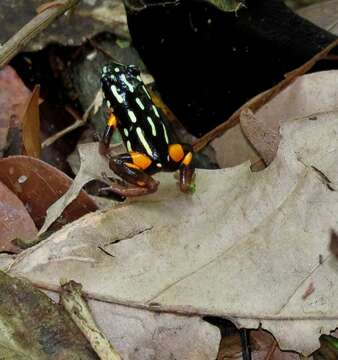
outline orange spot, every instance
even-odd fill
[[[188,166],[190,163],[192,159],[192,153],[190,152],[188,152],[184,158],[182,162],[184,165]]]
[[[132,163],[125,163],[125,164],[127,167],[135,169],[140,170],[140,169],[141,168],[136,165]]]
[[[169,155],[170,157],[173,161],[178,162],[182,160],[184,156],[184,151],[182,145],[178,144],[171,144],[173,145],[169,145]]]
[[[137,181],[137,185],[141,186],[142,187],[143,187],[147,184],[145,182],[141,181]]]
[[[117,119],[115,115],[113,114],[111,114],[107,122],[108,125],[114,128],[118,127],[117,126]]]
[[[129,153],[132,159],[134,165],[143,170],[148,168],[151,164],[152,162],[150,158],[144,154],[137,152],[131,152]]]

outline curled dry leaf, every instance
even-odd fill
[[[13,156],[0,160],[0,180],[10,189],[15,193],[24,204],[35,223],[37,227],[41,227],[44,221],[48,207],[64,194],[71,185],[73,180],[57,169],[40,160],[24,156]],[[84,191],[81,193],[77,200],[70,205],[63,214],[62,218],[59,218],[57,226],[63,225],[76,219],[91,211],[95,211],[97,208],[95,204]]]
[[[254,144],[254,147],[258,153],[262,156],[266,164],[270,164],[274,158],[278,147],[279,139],[279,126],[273,126],[270,121],[269,131],[266,130],[267,125],[265,121],[258,117],[256,117],[250,109],[246,109],[241,113],[240,118],[240,124],[243,131],[246,135],[251,143]]]
[[[27,104],[24,114],[22,124],[22,136],[25,153],[25,155],[32,156],[30,157],[40,158],[41,150],[40,128],[39,105],[39,101],[40,87],[36,85],[32,94]]]
[[[98,143],[88,143],[86,144],[79,144],[78,149],[81,163],[80,168],[71,186],[66,193],[50,206],[47,212],[47,216],[43,225],[40,231],[41,234],[47,230],[55,220],[61,216],[65,209],[68,210],[68,206],[78,197],[84,185],[93,180],[102,180],[102,173],[104,173],[108,176],[115,176],[115,174],[110,170],[107,159],[100,155],[98,149]],[[123,145],[119,145],[110,153],[122,153]]]
[[[0,89],[1,87],[0,96],[0,153],[6,146],[9,129],[14,130],[21,127],[21,120],[28,100],[31,94],[30,90],[26,87],[13,68],[9,66],[7,66],[0,70]]]
[[[12,240],[16,239],[16,238],[24,240],[30,240],[35,238],[37,234],[37,229],[35,225],[22,202],[4,185],[0,181],[0,252],[18,252],[19,248],[12,244]]]

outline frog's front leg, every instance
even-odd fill
[[[106,156],[110,153],[110,144],[112,136],[114,132],[117,127],[117,118],[114,113],[110,111],[106,126],[102,137],[100,140],[99,145],[99,151],[101,155]]]
[[[111,183],[110,191],[124,197],[131,197],[140,196],[152,193],[157,190],[159,183],[144,171],[146,169],[150,166],[152,162],[150,158],[141,153],[135,152],[132,152],[123,154],[112,157],[108,156],[109,160],[109,165],[112,171],[128,183],[127,184],[123,184],[116,182]]]

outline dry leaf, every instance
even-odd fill
[[[252,145],[248,141],[242,131],[240,125],[237,125],[227,131],[224,135],[214,140],[210,143],[211,147],[215,150],[217,164],[222,168],[224,168],[239,165],[246,161],[250,160],[252,164],[256,163],[261,159]]]
[[[0,96],[0,152],[7,146],[7,138],[9,129],[21,128],[21,121],[26,104],[31,94],[30,90],[26,87],[13,68],[9,66],[7,66],[0,70],[0,89],[1,87]]]
[[[80,168],[71,186],[66,193],[48,208],[45,222],[40,230],[40,234],[44,233],[63,213],[68,206],[78,197],[84,185],[93,180],[102,180],[102,173],[104,173],[108,176],[116,177],[114,173],[110,170],[107,159],[99,154],[98,143],[88,143],[86,144],[80,144],[78,148],[81,164]],[[121,153],[123,146],[116,146],[116,153]],[[113,150],[110,154],[114,154]]]
[[[30,240],[35,238],[37,234],[37,230],[34,223],[22,202],[4,185],[0,181],[0,252],[6,251],[9,252],[19,252],[19,248],[12,244],[12,240],[16,239],[16,238],[24,240]]]
[[[36,158],[40,158],[41,150],[40,128],[39,107],[39,101],[40,87],[36,85],[32,94],[27,104],[23,118],[22,125],[22,133],[23,143],[26,155]]]
[[[247,109],[242,112],[240,116],[240,125],[243,131],[246,135],[250,142],[253,144],[257,151],[264,159],[266,164],[270,164],[275,156],[279,141],[279,126],[273,127],[269,127],[270,131],[266,131],[266,122],[262,122],[260,118],[254,115],[251,110]]]
[[[24,204],[35,223],[38,228],[41,227],[44,221],[48,207],[64,194],[71,185],[73,180],[57,169],[40,160],[24,156],[13,156],[0,160],[0,179],[9,189],[15,193]],[[95,211],[97,208],[94,202],[88,196],[85,192],[82,192],[79,198],[67,208],[62,217],[58,221],[59,226],[72,221],[91,211]]]
[[[297,9],[297,13],[310,21],[326,30],[338,35],[338,25],[337,21],[338,11],[338,0],[330,0],[328,1],[318,1],[318,3],[308,6],[302,7],[299,9]]]
[[[83,284],[84,290],[97,299],[153,309],[187,313],[216,315],[229,318],[239,326],[254,328],[260,325],[275,336],[283,350],[293,350],[309,354],[319,346],[318,336],[337,327],[338,265],[328,249],[331,229],[337,229],[338,193],[330,190],[322,177],[312,166],[316,166],[325,174],[330,170],[332,177],[338,169],[331,164],[338,162],[338,146],[334,129],[338,129],[338,117],[315,122],[310,120],[297,120],[285,123],[278,155],[268,168],[258,173],[252,173],[247,163],[234,168],[211,171],[198,171],[196,179],[197,191],[193,197],[181,194],[174,184],[172,175],[161,174],[159,192],[140,199],[133,200],[105,211],[87,215],[51,236],[48,240],[18,255],[10,271],[47,287],[58,287],[59,278],[71,277]],[[302,297],[311,282],[315,283],[316,291],[304,301]],[[318,254],[323,254],[323,265],[318,264]]]
[[[272,335],[265,331],[259,330],[252,330],[249,332],[250,336],[250,342],[252,353],[252,360],[300,360],[299,354],[288,352],[282,352],[278,347],[278,345]],[[220,346],[220,351],[217,360],[243,360],[242,351],[242,347],[239,334],[238,335],[228,336],[223,337]]]
[[[190,316],[188,317],[165,313],[157,313],[132,307],[113,304],[108,302],[89,299],[88,304],[91,312],[96,322],[105,335],[121,355],[124,360],[147,360],[151,359],[170,360],[174,359],[185,360],[208,360],[216,358],[220,341],[220,332],[218,328],[209,324],[201,319],[197,316]],[[48,295],[57,302],[58,295],[48,290]]]
[[[247,112],[241,119],[241,125],[245,135],[256,150],[267,164],[271,162],[277,151],[280,139],[278,132],[280,125],[288,119],[299,118],[307,118],[311,121],[315,122],[320,120],[320,118],[332,116],[335,117],[335,113],[329,114],[328,113],[337,111],[338,105],[338,96],[336,90],[338,71],[334,70],[323,72],[315,73],[303,76],[296,80],[294,84],[283,91],[279,94],[267,104],[260,109],[252,116],[248,116]],[[226,137],[221,137],[220,141],[224,141]],[[305,135],[304,143],[307,139]]]

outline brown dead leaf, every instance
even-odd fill
[[[276,341],[271,334],[260,329],[258,330],[250,330],[250,339],[252,354],[252,358],[255,360],[299,360],[299,355],[295,353],[282,351],[280,350]],[[218,355],[217,360],[239,360],[243,359],[242,352],[242,347],[240,338],[239,333],[235,335],[227,336],[223,337],[220,346],[220,350]]]
[[[24,240],[34,239],[37,234],[37,229],[27,210],[23,204],[5,185],[0,182],[0,252],[18,252],[19,248],[12,244],[11,241],[17,238]]]
[[[240,116],[240,124],[242,129],[250,143],[253,144],[256,150],[261,156],[264,160],[267,165],[274,159],[279,142],[279,124],[278,120],[270,119],[269,123],[269,127],[267,130],[267,123],[260,118],[255,116],[250,109],[245,109]]]
[[[27,102],[31,94],[30,90],[26,87],[13,68],[9,66],[5,66],[0,72],[0,148],[0,152],[6,147],[8,134],[10,128],[14,130],[20,126],[23,113]]]
[[[40,160],[24,156],[13,156],[0,160],[0,180],[10,189],[14,192],[25,205],[38,228],[42,226],[49,206],[65,193],[72,183],[71,179],[59,170]],[[91,211],[98,210],[95,204],[83,190],[77,199],[72,204],[67,207],[62,216],[57,220],[58,225],[68,223],[78,218]]]
[[[40,126],[39,107],[39,100],[40,86],[36,85],[26,107],[22,122],[22,136],[25,154],[36,158],[40,158],[41,152]]]

